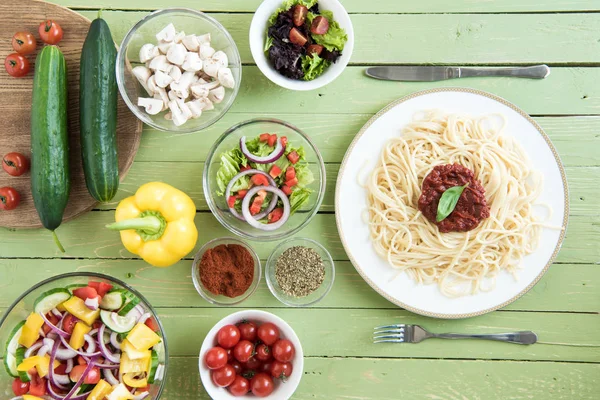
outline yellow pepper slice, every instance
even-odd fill
[[[83,322],[79,321],[76,324],[73,330],[72,335],[69,342],[70,346],[74,349],[80,349],[84,345],[85,341],[85,335],[91,331],[91,327],[87,325]]]
[[[66,310],[73,315],[90,326],[97,320],[100,314],[100,309],[96,310],[92,310],[86,306],[83,300],[75,296],[73,296],[68,300],[63,303]]]
[[[150,351],[148,354],[150,355],[146,358],[141,358],[133,360],[129,358],[128,353],[122,352],[121,357],[119,371],[121,375],[128,373],[142,373],[148,371],[151,360]]]
[[[151,329],[146,325],[139,322],[129,333],[126,338],[136,349],[140,350],[144,350],[149,349],[161,341],[160,335],[158,335]]]
[[[123,383],[119,383],[121,384],[114,386],[112,390],[106,397],[107,400],[130,400],[134,398],[132,394],[127,389]]]
[[[36,396],[25,394],[23,395],[22,396],[23,400],[44,400],[41,398]]]
[[[50,362],[50,355],[40,356],[35,355],[24,359],[22,363],[17,366],[17,371],[29,371],[30,369],[35,367],[40,377],[44,377],[48,374],[49,370]],[[57,368],[60,364],[56,359],[53,364],[53,368]]]
[[[167,267],[176,263],[193,249],[197,240],[198,232],[194,222],[196,207],[190,197],[181,191],[167,184],[160,182],[151,182],[141,186],[134,195],[121,201],[116,210],[115,215],[116,222],[107,226],[107,228],[120,231],[121,239],[127,250],[142,257],[145,261],[154,266],[161,267]]]
[[[44,320],[39,314],[35,313],[31,313],[27,318],[18,341],[18,343],[28,348],[32,346],[39,338],[39,332],[40,328],[44,325]]]
[[[132,373],[128,373],[123,375],[123,381],[126,385],[130,387],[137,388],[144,387],[148,385],[147,378],[136,378],[136,374]]]
[[[67,310],[64,307],[64,302],[59,304],[56,307],[57,310],[61,312],[65,312]]]
[[[101,378],[94,388],[90,393],[86,399],[87,400],[103,400],[113,389],[111,385],[109,383],[102,379]]]
[[[122,353],[127,353],[128,358],[132,360],[141,359],[147,359],[151,354],[151,350],[139,350],[134,347],[126,338],[121,344],[121,349]]]

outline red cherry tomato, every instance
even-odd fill
[[[18,192],[14,188],[10,187],[2,187],[0,190],[0,210],[12,210],[16,208],[20,202],[20,196]]]
[[[274,361],[270,360],[264,363],[263,364],[259,370],[259,372],[264,372],[270,375],[271,373],[271,369]]]
[[[27,157],[20,153],[12,152],[5,155],[2,160],[2,167],[9,175],[14,176],[19,176],[25,173],[29,170],[30,163]]]
[[[22,382],[20,378],[15,378],[12,384],[12,389],[15,395],[16,396],[20,396],[24,394],[27,394],[29,390],[30,384],[29,382]]]
[[[237,345],[240,340],[240,330],[233,324],[223,326],[218,332],[217,335],[217,341],[220,346],[226,349],[230,349]]]
[[[208,368],[214,370],[222,368],[227,364],[227,354],[226,350],[220,347],[214,347],[206,353],[205,362]]]
[[[284,339],[280,339],[273,345],[272,350],[273,356],[276,360],[284,363],[292,360],[295,354],[295,349],[291,341]]]
[[[247,394],[250,390],[250,382],[245,378],[241,376],[236,376],[233,382],[229,387],[228,389],[230,393],[234,396],[243,396]]]
[[[100,373],[99,368],[93,367],[84,379],[84,384],[97,384],[100,379]],[[76,382],[80,379],[88,365],[75,365],[69,374],[71,381]]]
[[[272,356],[271,350],[268,346],[263,343],[260,343],[256,348],[256,358],[261,361],[264,362],[270,360]]]
[[[236,360],[242,363],[246,363],[252,356],[254,351],[254,346],[251,342],[246,340],[241,340],[235,347],[233,351],[234,356]]]
[[[20,54],[25,55],[29,54],[35,51],[36,45],[36,41],[34,35],[29,32],[16,32],[12,39],[12,48]]]
[[[215,385],[222,387],[227,387],[232,384],[235,379],[236,375],[234,368],[231,365],[227,364],[225,366],[219,369],[213,370],[211,374],[212,379]]]
[[[250,370],[255,371],[259,370],[262,364],[262,362],[255,357],[253,356],[245,363],[244,364],[245,370]]]
[[[273,378],[278,378],[284,380],[290,376],[293,370],[293,366],[290,362],[283,363],[278,361],[274,361],[271,366],[270,373]]]
[[[44,378],[40,378],[35,368],[32,369],[27,372],[31,377],[29,392],[29,394],[36,396],[42,396],[46,395],[46,381]]]
[[[258,338],[264,343],[269,346],[272,346],[279,338],[279,331],[277,327],[272,323],[265,323],[258,327],[257,334]]]
[[[253,377],[250,384],[251,386],[251,390],[254,395],[258,397],[265,397],[269,395],[273,392],[274,388],[274,384],[273,380],[270,376],[265,373],[259,373]]]
[[[235,361],[233,354],[233,349],[231,348],[226,350],[227,354],[227,359],[228,363],[231,363],[231,361]]]
[[[233,360],[228,363],[235,369],[236,375],[242,375],[243,369],[241,362],[240,364],[237,360]]]
[[[14,77],[23,77],[28,73],[30,69],[30,65],[28,60],[22,55],[17,53],[14,53],[7,56],[4,63],[6,71],[8,72],[8,74]]]
[[[247,321],[243,321],[237,325],[240,331],[241,339],[242,340],[247,340],[253,342],[256,340],[257,336],[257,330],[256,325],[252,322]]]
[[[59,24],[52,20],[46,20],[39,25],[38,32],[42,41],[48,44],[54,45],[58,43],[62,40],[63,36],[63,31]]]

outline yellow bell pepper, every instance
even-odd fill
[[[94,388],[90,393],[86,399],[87,400],[103,400],[113,389],[109,383],[102,379],[100,379]]]
[[[139,350],[134,347],[126,338],[121,344],[121,353],[127,353],[128,358],[131,360],[143,359],[147,359],[151,354],[151,350]]]
[[[122,382],[118,385],[114,386],[112,390],[106,397],[107,400],[130,400],[134,398],[133,396],[125,386]]]
[[[150,351],[147,358],[130,359],[127,353],[123,352],[121,355],[119,370],[119,374],[122,375],[128,373],[139,373],[148,372],[151,362]]]
[[[126,249],[132,253],[140,256],[151,265],[158,267],[167,267],[176,263],[193,249],[197,240],[198,232],[194,222],[196,207],[190,197],[181,191],[167,184],[160,182],[151,182],[141,186],[134,195],[123,200],[119,204],[115,213],[115,223],[107,225],[107,228],[120,231],[121,239]]]
[[[64,307],[64,302],[59,304],[56,307],[57,310],[61,312],[61,313],[66,311],[66,309]]]
[[[24,359],[22,363],[17,366],[17,371],[25,372],[35,367],[40,377],[44,377],[48,374],[50,365],[50,355],[40,356],[35,355]],[[53,369],[58,367],[60,364],[56,359],[53,364]]]
[[[133,388],[137,388],[144,387],[148,385],[147,379],[145,378],[136,378],[136,374],[132,373],[128,373],[123,375],[123,382],[128,386]]]
[[[36,396],[25,394],[23,395],[22,396],[23,400],[44,400],[41,398]]]
[[[35,313],[31,313],[27,318],[25,323],[23,326],[21,334],[19,338],[18,343],[28,348],[32,346],[39,338],[39,332],[40,328],[44,325],[44,320],[39,314]]]
[[[74,349],[80,349],[84,345],[85,341],[85,335],[91,331],[91,327],[80,321],[81,322],[77,322],[73,330],[72,335],[69,342],[70,346]]]
[[[98,318],[100,314],[100,309],[92,310],[86,306],[83,300],[76,296],[72,296],[69,300],[65,301],[63,304],[66,310],[74,316],[84,322],[89,326],[93,325],[93,324]]]
[[[139,322],[129,333],[126,338],[136,349],[141,350],[145,350],[149,349],[161,341],[160,335],[158,335],[151,329],[146,325]]]

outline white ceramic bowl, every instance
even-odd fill
[[[348,14],[342,4],[337,0],[318,0],[319,9],[332,11],[336,22],[345,30],[348,36],[348,40],[344,47],[341,57],[333,64],[328,67],[322,75],[311,81],[296,80],[288,78],[279,73],[271,64],[264,52],[264,47],[268,25],[268,19],[282,4],[284,0],[264,0],[258,8],[255,13],[251,23],[249,35],[249,40],[252,56],[258,67],[267,78],[276,84],[282,87],[293,90],[303,91],[316,89],[326,85],[334,80],[340,75],[347,65],[351,57],[354,45],[354,33],[352,23]]]
[[[281,337],[290,340],[293,344],[295,348],[295,355],[292,361],[293,369],[291,376],[284,382],[278,379],[275,380],[275,388],[272,394],[266,397],[266,399],[279,400],[285,400],[290,398],[298,387],[303,374],[303,350],[299,339],[293,329],[284,320],[277,316],[268,312],[257,310],[243,310],[229,315],[218,322],[209,332],[203,342],[199,355],[199,368],[201,380],[206,391],[213,400],[235,400],[240,398],[231,395],[229,391],[225,388],[220,388],[213,383],[210,374],[210,370],[204,365],[204,358],[207,351],[217,345],[216,336],[219,329],[224,326],[230,324],[235,324],[243,320],[251,321],[260,323],[271,322],[275,324],[279,329]]]

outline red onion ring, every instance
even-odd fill
[[[258,174],[265,176],[271,186],[275,187],[276,184],[272,177],[267,173],[263,171],[256,169],[251,169],[240,172],[231,179],[226,188],[225,195],[226,202],[231,194],[231,189],[235,183],[242,177],[251,174],[253,175]],[[259,213],[252,217],[253,219],[258,220],[262,219],[272,211],[276,207],[277,203],[277,197],[273,196],[267,208],[263,211]],[[237,212],[234,207],[229,207],[231,214],[235,217],[245,222],[247,222],[245,218]]]
[[[115,354],[109,351],[104,342],[103,339],[105,329],[105,325],[103,324],[102,324],[99,329],[98,334],[98,342],[100,346],[100,351],[105,358],[109,361],[115,363],[119,363],[120,361],[120,355]]]
[[[121,348],[121,343],[118,341],[117,334],[116,332],[112,332],[110,336],[110,342],[114,348],[115,347],[118,350],[122,349]]]
[[[240,148],[245,157],[252,162],[259,164],[267,164],[272,163],[278,160],[284,153],[285,149],[278,137],[275,149],[267,156],[260,157],[253,154],[249,151],[246,145],[246,137],[244,136],[240,138]]]
[[[57,374],[54,373],[54,369],[53,365],[56,359],[57,352],[61,342],[56,340],[53,344],[51,351],[49,365],[48,376],[50,381],[61,390],[66,390],[69,388],[65,385],[70,383],[69,377],[65,375],[61,375],[66,377],[66,381],[59,382],[59,377],[58,379]]]
[[[56,317],[61,318],[62,318],[63,315],[62,314],[58,309],[54,308],[51,311]]]
[[[119,380],[116,379],[114,375],[110,369],[103,369],[102,371],[107,382],[112,385],[112,386],[117,385],[120,383]]]
[[[75,393],[83,383],[85,379],[89,373],[95,365],[95,363],[96,357],[92,357],[92,358],[88,364],[87,364],[86,368],[79,379],[67,394],[64,398],[64,400],[75,399],[73,396]],[[89,392],[85,394],[89,395]]]
[[[69,374],[72,370],[74,366],[74,363],[72,358],[66,360],[66,366],[65,373]]]
[[[24,358],[29,358],[32,354],[34,352],[42,347],[44,343],[40,340],[29,347],[24,353]]]
[[[42,313],[39,313],[39,314],[52,331],[60,336],[65,338],[70,336],[68,333],[51,323],[47,317]]]
[[[283,191],[276,187],[270,186],[255,186],[248,191],[242,202],[242,213],[245,218],[247,223],[258,229],[266,231],[272,231],[278,229],[286,222],[290,215],[291,209],[289,200]],[[273,199],[278,197],[282,200],[284,208],[283,214],[280,220],[276,222],[268,224],[264,224],[254,219],[249,210],[251,197],[253,196],[261,190],[269,191],[274,194]]]
[[[99,356],[102,352],[89,353],[83,352],[72,348],[66,340],[62,337],[61,336],[61,340],[62,344],[67,348],[65,350],[76,353],[76,355],[80,355],[86,357],[95,357]],[[73,358],[75,355],[68,357],[63,358],[57,354],[57,358],[62,359]]]

